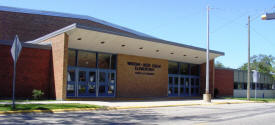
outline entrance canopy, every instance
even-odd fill
[[[166,60],[183,62],[197,64],[201,64],[206,62],[206,49],[191,46],[167,41],[152,37],[133,35],[126,34],[122,32],[115,32],[100,28],[89,27],[78,24],[73,24],[68,26],[61,29],[39,38],[32,41],[28,41],[27,43],[38,44],[43,45],[52,44],[49,42],[42,42],[48,39],[63,33],[65,33],[69,36],[68,41],[68,46],[69,48],[85,50],[92,51],[103,52],[117,54],[123,54],[154,58],[164,59]],[[223,55],[225,53],[216,51],[210,50],[210,60]]]

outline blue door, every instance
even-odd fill
[[[172,96],[174,97],[179,96],[177,97],[188,96],[198,96],[199,94],[199,77],[195,76],[184,75],[170,74],[168,76],[168,96]]]
[[[98,72],[98,96],[101,97],[110,97],[115,96],[116,84],[116,72],[113,70],[99,69]]]
[[[116,71],[114,70],[109,70],[93,68],[72,67],[71,67],[68,68],[67,88],[67,97],[113,97],[115,96],[116,82]]]

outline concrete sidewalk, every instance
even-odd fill
[[[119,101],[40,101],[20,102],[16,102],[16,104],[58,104],[69,103],[88,104],[95,105],[106,106],[110,108],[122,109],[133,108],[140,108],[159,107],[179,106],[198,105],[206,105],[225,104],[231,104],[248,103],[252,103],[253,101],[240,100],[226,99],[212,99],[212,102],[210,103],[206,103],[201,100],[197,99],[191,99],[187,100],[183,99],[168,99],[166,100],[139,100]],[[0,104],[10,104],[12,103],[6,102],[0,102]]]

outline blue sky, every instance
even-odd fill
[[[166,40],[195,46],[205,48],[206,46],[206,6],[208,5],[212,8],[210,12],[210,49],[225,52],[225,56],[219,58],[216,60],[222,62],[226,67],[237,68],[247,61],[247,20],[248,16],[251,16],[251,55],[260,54],[275,55],[275,20],[264,21],[260,19],[261,14],[267,10],[267,12],[275,12],[275,0],[43,0],[1,0],[0,5],[5,6],[25,8],[61,12],[85,15],[87,15],[126,27]]]

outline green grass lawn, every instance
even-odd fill
[[[255,98],[250,98],[250,101],[265,102],[275,102],[275,99],[273,98],[256,98],[256,101]],[[247,98],[240,98],[228,97],[224,97],[224,99],[232,99],[243,100],[247,100]]]
[[[57,101],[55,100],[14,100],[17,102],[24,102],[37,101]],[[5,99],[1,100],[0,98],[0,102],[12,102],[12,100],[7,100]]]
[[[16,109],[14,110],[12,110],[12,105],[10,104],[0,104],[0,111],[10,111],[27,110],[47,110],[58,109],[62,109],[79,108],[105,108],[102,106],[93,105],[83,104],[16,104]]]

